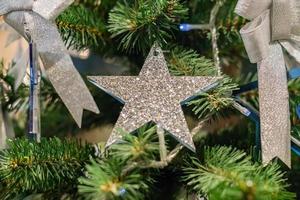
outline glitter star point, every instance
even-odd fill
[[[127,132],[132,132],[149,122],[154,122],[169,133],[185,146],[192,150],[195,150],[191,134],[188,128],[181,106],[182,102],[199,92],[215,84],[219,78],[217,77],[207,77],[171,76],[168,69],[162,50],[158,46],[153,46],[139,75],[140,76],[92,76],[88,77],[91,82],[113,96],[121,100],[125,105],[117,121],[114,129],[107,143],[108,146],[118,141],[122,137],[117,130],[122,129]]]

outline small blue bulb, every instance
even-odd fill
[[[190,24],[180,24],[179,28],[182,32],[186,32],[191,30],[191,28]]]
[[[119,190],[119,195],[122,196],[126,193],[126,189],[122,188]]]

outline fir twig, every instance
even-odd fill
[[[178,46],[171,46],[167,48],[170,49],[170,53],[166,56],[168,67],[171,73],[176,76],[213,76],[217,75],[217,71],[215,67],[214,68],[214,63],[209,59],[200,56],[196,51],[192,50],[188,50],[182,47]]]
[[[50,191],[60,190],[63,188],[68,189],[72,189],[76,188],[76,181],[82,172],[83,166],[89,159],[90,155],[92,152],[89,146],[82,146],[78,141],[73,141],[61,140],[57,138],[51,139],[42,139],[40,143],[31,143],[30,141],[23,139],[10,140],[8,144],[8,149],[2,151],[0,155],[0,178],[1,182],[4,186],[3,190],[1,194],[1,199],[10,199],[17,195],[24,193],[42,193]]]
[[[124,165],[126,165],[126,162],[117,158],[106,159],[108,160],[98,161],[91,160],[91,164],[87,165],[87,177],[80,178],[79,193],[87,199],[99,199],[108,200],[112,199],[135,200],[140,200],[144,199],[145,194],[149,186],[148,185],[150,180],[145,177],[140,170],[136,168],[127,173],[125,177],[122,173]]]
[[[104,38],[106,33],[106,29],[103,21],[99,18],[97,14],[86,8],[81,5],[76,6],[72,6],[59,16],[56,21],[59,29],[64,40],[68,48],[73,48],[79,50],[89,48],[94,48],[94,49],[102,47],[106,43]]]
[[[161,44],[167,44],[166,39],[169,39],[172,35],[172,31],[176,29],[180,18],[184,18],[187,13],[187,8],[181,4],[178,0],[160,0],[156,1],[148,0],[144,1],[136,0],[132,4],[126,3],[123,4],[118,2],[117,4],[110,13],[109,18],[109,30],[112,34],[112,37],[122,38],[120,44],[123,49],[127,51],[132,51],[136,50],[145,54],[155,41]]]
[[[209,91],[204,93],[200,93],[195,99],[189,102],[188,101],[188,106],[191,106],[195,114],[201,119],[206,119],[213,116],[214,117],[218,117],[223,114],[220,111],[226,108],[230,108],[234,102],[234,100],[231,96],[233,91],[238,89],[238,85],[232,82],[232,80],[228,77],[224,77],[215,88]]]
[[[167,166],[173,160],[183,147],[182,145],[176,146],[172,151],[168,152],[167,149],[167,143],[165,140],[165,131],[155,126],[148,128],[148,125],[138,130],[138,134],[136,136],[128,133],[124,133],[124,136],[121,142],[110,147],[110,151],[109,155],[112,157],[128,160],[128,166],[124,169],[125,173],[134,169],[137,167],[144,169],[155,168],[163,168]],[[158,157],[161,160],[156,161]]]
[[[207,195],[209,199],[213,200],[218,199],[227,199],[240,200],[244,199],[248,200],[283,199],[294,199],[295,195],[287,191],[288,185],[285,183],[284,174],[279,171],[279,166],[276,164],[271,164],[265,167],[252,162],[250,157],[247,157],[244,152],[228,147],[207,147],[204,151],[204,158],[202,163],[197,159],[193,159],[192,164],[188,164],[184,169],[185,174],[184,179],[198,194],[203,194]]]

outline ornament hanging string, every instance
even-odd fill
[[[30,60],[29,58],[30,68],[30,87],[29,108],[29,125],[28,138],[31,140],[38,141],[39,143],[40,139],[40,101],[39,99],[40,81],[38,66],[38,63],[36,55],[36,51],[34,43],[30,41],[29,45],[29,49],[30,55],[29,53]]]
[[[35,68],[33,61],[33,44],[31,40],[29,44],[30,60],[30,89],[29,106],[29,129],[28,138],[32,140],[36,140],[37,136],[36,137],[36,133],[33,132],[33,125],[34,121],[33,120],[34,110],[33,105],[34,107],[34,97],[33,97],[35,81],[35,72],[34,68]]]
[[[224,2],[223,0],[217,0],[210,14],[210,18],[208,23],[206,24],[191,24],[183,23],[185,24],[180,24],[179,29],[184,32],[187,32],[193,30],[207,30],[211,32],[211,39],[213,58],[215,66],[217,70],[217,75],[220,76],[222,75],[222,69],[220,61],[219,53],[218,40],[217,27],[216,22],[217,16],[219,12],[221,7],[223,6]]]

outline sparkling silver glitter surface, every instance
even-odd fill
[[[260,112],[261,132],[262,154],[263,163],[267,163],[276,157],[280,158],[285,163],[289,166],[291,165],[290,152],[291,147],[290,130],[290,123],[289,100],[286,69],[284,59],[282,47],[277,43],[270,45],[270,55],[258,64],[259,92],[259,104]]]
[[[170,76],[162,50],[158,47],[154,46],[151,50],[139,75],[140,76],[93,76],[87,77],[95,84],[107,92],[125,102],[125,105],[121,113],[110,138],[107,143],[108,146],[120,139],[122,135],[119,135],[118,130],[120,128],[128,132],[131,132],[139,128],[145,124],[152,121],[171,134],[180,142],[191,150],[195,149],[192,138],[187,125],[180,103],[183,101],[215,83],[219,79],[216,77],[186,77]]]
[[[14,11],[18,11],[31,10],[33,5],[36,0],[0,0],[0,16],[8,13]]]
[[[89,91],[77,70],[76,70],[58,31],[55,23],[47,19],[36,13],[37,12],[42,13],[47,13],[52,17],[56,16],[66,8],[73,1],[57,0],[51,1],[36,0],[33,6],[36,12],[29,11],[14,11],[5,15],[5,21],[20,33],[25,38],[32,41],[36,44],[37,50],[45,68],[47,76],[64,103],[79,126],[81,126],[82,114],[84,109],[99,113],[98,107],[94,101],[92,96]]]
[[[75,1],[73,0],[35,0],[35,3],[33,4],[33,8],[32,10],[44,18],[49,20],[53,20],[68,7]]]
[[[294,24],[294,20],[297,10],[296,6],[291,6],[295,0],[268,0],[264,1],[258,0],[239,0],[236,9],[237,14],[252,20],[241,29],[241,35],[246,49],[251,62],[258,64],[259,94],[260,119],[261,127],[261,135],[262,157],[264,163],[266,164],[273,159],[277,157],[281,159],[286,165],[291,166],[290,143],[290,124],[289,101],[286,65],[284,55],[287,51],[295,60],[299,60],[298,48],[292,44],[300,42],[292,39],[292,32]],[[279,43],[285,48],[284,52]]]

